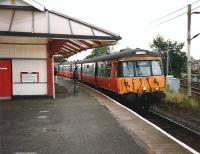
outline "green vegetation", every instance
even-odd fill
[[[61,63],[65,61],[65,58],[60,56],[54,56],[54,62],[57,63]]]
[[[85,58],[86,59],[88,59],[101,56],[103,55],[107,55],[110,54],[110,48],[107,46],[103,47],[93,49],[93,50],[90,55]]]
[[[169,55],[170,59],[169,63],[170,65],[169,69],[169,73],[175,76],[180,78],[181,74],[181,73],[186,72],[186,62],[187,60],[186,53],[181,51],[183,49],[184,45],[184,43],[183,42],[179,43],[176,41],[166,40],[161,36],[158,35],[155,39],[154,37],[153,43],[149,46],[155,51],[160,52],[162,58],[163,64],[164,73],[166,76],[167,51],[169,51]]]
[[[200,103],[196,100],[193,98],[188,98],[186,94],[180,92],[176,93],[168,89],[165,91],[166,95],[166,96],[164,100],[167,103],[171,103],[169,104],[174,105],[178,107],[183,109],[187,109],[195,111],[200,112]]]

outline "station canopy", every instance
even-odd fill
[[[122,38],[118,35],[103,29],[87,23],[66,15],[53,11],[46,9],[45,7],[34,0],[0,0],[0,36],[9,36],[32,37],[39,37],[48,38],[48,45],[49,43],[51,53],[55,55],[61,55],[67,58],[79,52],[89,49],[110,45],[113,45]]]

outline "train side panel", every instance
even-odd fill
[[[63,65],[63,74],[62,72],[63,76],[64,76],[68,78],[72,78],[71,69],[71,64],[67,64],[69,65]]]
[[[112,61],[106,61],[102,62],[97,62],[97,66],[98,70],[97,77],[96,76],[97,85],[102,88],[115,92],[117,92],[117,83],[116,76],[117,78],[116,73],[116,62]]]
[[[78,71],[78,80],[81,81],[82,79],[82,70],[81,66],[82,68],[81,64],[77,64],[76,66]]]
[[[59,65],[58,68],[58,73],[57,74],[61,76],[63,76],[63,65]]]
[[[82,79],[80,79],[84,82],[94,85],[96,85],[95,69],[95,62],[91,63],[86,63],[82,64]]]

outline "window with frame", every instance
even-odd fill
[[[152,71],[153,75],[161,75],[163,74],[162,71],[161,67],[162,69],[161,65],[161,61],[157,60],[155,61],[151,61]]]
[[[106,62],[105,65],[105,77],[109,78],[110,76],[111,78],[111,74],[112,62]]]
[[[93,63],[91,63],[89,67],[90,67],[89,72],[90,75],[95,75],[95,64]]]
[[[82,72],[89,75],[94,75],[95,73],[95,64],[93,63],[86,63],[88,64],[83,64],[83,67],[82,70],[83,68]]]
[[[150,61],[137,61],[136,64],[136,76],[151,76],[151,68]]]
[[[135,62],[131,61],[124,61],[126,62],[121,62],[119,63],[118,76],[121,77],[134,77],[134,68]]]
[[[105,75],[105,63],[103,62],[98,62],[98,76],[100,77],[104,77]]]
[[[70,65],[64,65],[63,67],[63,71],[70,71]]]
[[[85,74],[87,69],[87,65],[85,64],[83,64],[82,72]]]
[[[81,73],[81,64],[79,64],[77,65],[78,73]]]
[[[60,65],[59,64],[58,70],[61,71],[62,71],[62,67],[64,66]]]

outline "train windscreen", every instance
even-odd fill
[[[132,62],[124,62],[120,65],[122,65],[121,68],[122,71],[121,74],[123,77],[133,77],[134,75],[134,63]]]
[[[143,61],[127,61],[121,62],[119,63],[118,72],[118,77],[132,77],[137,76],[135,77],[151,76],[155,76],[164,74],[162,72],[161,61],[159,60],[151,60],[153,61],[147,60],[149,61],[145,60]]]
[[[162,75],[163,74],[162,71],[161,61],[157,61],[159,60],[155,61],[151,61],[152,70],[152,74],[155,75]]]

